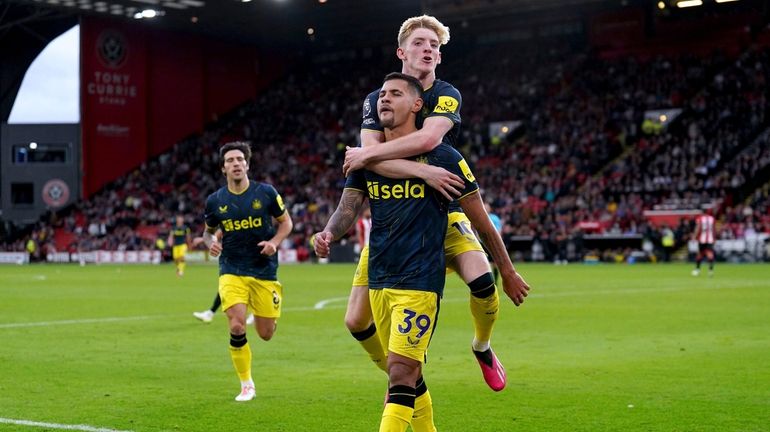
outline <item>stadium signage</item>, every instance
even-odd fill
[[[70,190],[68,185],[61,179],[51,179],[43,185],[42,193],[42,197],[47,206],[55,208],[61,207],[67,203],[70,197]]]
[[[0,252],[0,264],[24,264],[29,263],[29,254],[25,252]]]

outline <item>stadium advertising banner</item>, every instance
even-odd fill
[[[95,251],[76,253],[69,253],[65,252],[51,253],[46,256],[46,261],[50,263],[67,263],[71,262],[84,264],[89,263],[105,264],[109,263],[116,264],[160,264],[162,259],[160,251],[108,251],[100,250]]]
[[[147,158],[147,131],[146,60],[145,35],[140,27],[114,21],[83,17],[81,25],[81,114],[83,153],[83,195],[88,196],[119,175],[124,174]]]
[[[0,264],[24,264],[29,263],[29,254],[25,252],[0,252]]]

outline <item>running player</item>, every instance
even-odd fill
[[[188,247],[191,243],[191,230],[184,222],[184,217],[178,214],[175,218],[175,224],[169,234],[167,243],[172,246],[172,257],[174,261],[176,269],[176,273],[179,277],[183,276],[186,264],[185,261],[185,257]]]
[[[281,313],[282,297],[282,286],[277,279],[278,258],[276,254],[281,241],[289,235],[293,225],[281,197],[272,185],[249,180],[248,173],[251,150],[248,144],[243,142],[232,142],[224,145],[219,152],[221,169],[227,180],[227,184],[209,196],[206,202],[204,240],[212,256],[219,256],[219,293],[221,297],[222,307],[228,318],[230,334],[230,355],[241,384],[241,390],[235,401],[248,401],[255,397],[255,388],[251,373],[251,351],[246,336],[246,319],[248,310],[252,310],[256,318],[255,325],[259,336],[266,341],[271,339],[276,329],[276,322]],[[223,232],[221,244],[216,235],[217,228]],[[278,222],[276,230],[273,219]]]

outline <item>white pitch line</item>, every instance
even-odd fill
[[[341,301],[347,301],[349,297],[345,296],[347,297],[337,297],[323,300],[318,302],[314,305],[314,309],[318,310],[323,309],[329,304],[331,303],[335,303]]]
[[[585,291],[574,291],[543,293],[538,292],[530,294],[527,298],[546,298],[603,295],[628,295],[654,293],[708,290],[721,289],[732,289],[744,287],[754,287],[751,283],[740,283],[732,280],[730,287],[716,286],[686,287],[663,287],[651,289],[628,289]],[[143,320],[169,317],[164,315],[151,316],[120,317],[54,321],[0,324],[0,329],[44,326],[115,322]],[[303,306],[282,308],[286,312],[299,312],[338,309],[345,308],[346,304],[336,304],[348,299],[348,297],[336,297],[318,301],[314,306]],[[445,297],[440,301],[444,303],[466,302],[468,297]]]
[[[23,420],[4,418],[0,418],[0,423],[36,427],[40,427],[53,429],[71,430],[89,432],[131,432],[133,431],[120,430],[108,428],[100,428],[87,425],[71,425]]]
[[[37,327],[38,326],[66,325],[75,324],[100,323],[113,322],[128,321],[143,320],[147,319],[158,318],[158,316],[137,316],[133,317],[120,317],[71,320],[51,321],[37,322],[15,323],[0,324],[0,329],[7,328]]]

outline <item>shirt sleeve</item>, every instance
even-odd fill
[[[207,198],[205,211],[204,214],[204,218],[205,222],[208,227],[218,227],[220,223],[220,219],[217,215],[217,202],[214,193]]]
[[[270,215],[276,218],[281,216],[285,213],[286,209],[285,205],[281,196],[273,186],[269,185],[267,187],[267,192],[271,199],[269,209]]]
[[[456,88],[448,84],[447,85],[438,90],[437,97],[438,96],[437,102],[434,108],[426,117],[427,118],[439,116],[447,118],[455,124],[459,124],[461,121],[460,111],[462,103],[462,98],[460,93]]]
[[[364,174],[364,170],[356,170],[349,174],[346,180],[344,188],[347,189],[353,189],[361,191],[366,193],[367,189],[365,176]]]
[[[361,130],[365,130],[384,131],[384,128],[380,124],[379,118],[377,112],[377,102],[379,93],[379,89],[369,94],[363,102]]]
[[[429,158],[429,164],[441,167],[452,173],[464,179],[464,187],[461,191],[461,196],[455,199],[458,201],[472,193],[476,192],[479,188],[477,181],[466,161],[458,151],[443,142],[432,152]]]

